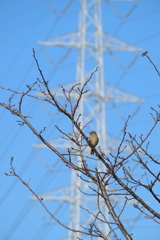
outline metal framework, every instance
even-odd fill
[[[76,81],[83,84],[88,76],[87,70],[90,69],[90,72],[98,66],[98,71],[91,82],[89,87],[90,89],[89,93],[84,96],[80,104],[79,111],[82,115],[81,121],[83,125],[91,119],[94,121],[90,126],[90,128],[96,130],[100,138],[100,145],[104,152],[108,153],[108,148],[107,144],[109,140],[106,127],[106,102],[143,102],[143,99],[122,91],[106,82],[104,75],[104,52],[107,51],[114,54],[115,51],[129,51],[136,52],[141,50],[141,49],[124,41],[119,40],[110,34],[108,34],[103,31],[102,24],[101,0],[80,0],[79,26],[78,31],[70,33],[69,34],[52,38],[46,41],[41,41],[37,43],[41,45],[54,47],[59,46],[73,49],[73,48],[77,49],[78,55],[76,75]],[[82,193],[78,190],[77,186],[86,191],[87,185],[83,183],[77,175],[75,171],[72,171],[71,176],[71,185],[58,190],[49,194],[45,193],[43,195],[44,200],[52,200],[67,201],[70,207],[69,227],[72,228],[79,229],[80,225],[84,225],[91,220],[84,218],[82,213],[79,206],[85,204],[91,200],[89,198],[82,196]],[[70,231],[67,239],[71,240],[75,240],[75,234]],[[34,144],[33,147],[45,147],[42,145]],[[61,92],[56,95],[62,98]],[[96,206],[96,202],[89,203]],[[112,149],[114,149],[115,145],[112,145]],[[106,229],[106,234],[110,230]],[[63,146],[65,150],[67,146]],[[97,166],[95,167],[101,168],[101,166]],[[82,236],[78,235],[79,239]],[[105,2],[111,2],[110,0]],[[106,208],[105,210],[107,215]]]

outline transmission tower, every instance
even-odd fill
[[[73,49],[73,48],[77,49],[78,55],[76,74],[76,82],[83,84],[89,76],[89,72],[93,71],[98,65],[98,71],[92,80],[89,84],[90,91],[82,99],[80,104],[79,113],[81,113],[81,122],[82,126],[92,119],[92,123],[88,129],[88,132],[95,129],[100,137],[100,145],[104,152],[108,153],[114,150],[115,144],[109,146],[108,143],[110,142],[106,127],[106,102],[143,102],[143,100],[131,94],[124,92],[106,82],[104,75],[104,52],[107,51],[113,54],[117,51],[125,51],[136,52],[142,50],[141,49],[127,42],[119,40],[112,35],[104,32],[102,26],[102,13],[101,8],[102,0],[81,0],[80,3],[79,24],[78,31],[67,34],[68,35],[58,36],[46,41],[41,41],[37,43],[44,46],[50,46],[54,47],[59,46]],[[68,201],[70,210],[69,227],[79,230],[81,225],[85,226],[91,219],[86,220],[86,217],[84,218],[79,206],[86,204],[91,200],[86,197],[85,200],[77,186],[85,192],[88,186],[82,182],[73,169],[71,175],[71,185],[52,193],[49,197],[44,192],[43,197],[44,200],[52,199],[54,201],[57,195],[61,192],[59,199],[59,201]],[[75,234],[70,231],[67,239],[71,240],[75,240]],[[42,147],[44,145],[34,144],[34,147]],[[56,93],[56,97],[63,97],[60,93]],[[96,198],[95,202],[89,203],[96,206]],[[106,229],[106,235],[109,230],[110,229]],[[93,166],[100,168],[103,166]],[[77,237],[81,238],[80,233]],[[64,150],[67,148],[64,144]],[[103,209],[105,210],[107,216],[107,209]],[[111,3],[111,1],[107,1]]]

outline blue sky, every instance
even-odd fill
[[[67,235],[67,233],[53,221],[49,225],[49,219],[47,215],[39,205],[33,201],[29,200],[30,194],[18,180],[12,177],[7,177],[3,174],[9,171],[9,163],[12,155],[14,158],[14,165],[17,171],[26,182],[30,181],[30,185],[38,193],[46,192],[64,186],[64,181],[68,186],[70,183],[69,172],[57,158],[45,149],[40,150],[33,148],[32,144],[39,143],[36,137],[28,130],[26,126],[20,127],[16,121],[16,117],[12,115],[4,109],[0,108],[1,120],[0,129],[1,133],[0,142],[1,146],[0,169],[1,193],[0,203],[1,215],[0,223],[1,227],[0,239],[6,239],[15,240],[22,239],[26,240],[31,239],[58,239]],[[32,56],[32,48],[35,48],[42,69],[46,78],[51,81],[51,87],[56,87],[61,84],[75,81],[76,67],[76,51],[72,51],[62,64],[57,66],[55,63],[65,54],[66,49],[56,48],[45,48],[52,60],[49,62],[37,42],[59,35],[62,35],[70,32],[77,31],[78,25],[79,1],[73,1],[72,5],[62,14],[62,10],[68,1],[51,1],[55,11],[48,6],[46,1],[38,0],[30,1],[17,0],[13,1],[9,0],[7,1],[1,0],[0,5],[1,39],[0,53],[1,57],[0,84],[7,88],[12,88],[18,91],[22,91],[26,88],[26,84],[30,84],[35,81],[39,74]],[[146,133],[152,125],[153,121],[149,113],[151,112],[150,107],[156,107],[160,102],[160,79],[147,59],[141,57],[141,53],[147,50],[150,56],[160,70],[160,30],[159,26],[160,20],[160,5],[159,0],[141,0],[128,19],[123,19],[115,15],[107,3],[103,2],[103,28],[105,32],[114,35],[115,37],[133,44],[142,49],[142,52],[137,53],[137,59],[130,68],[118,68],[108,53],[104,53],[104,61],[105,79],[107,83],[111,84],[144,100],[144,103],[127,103],[107,104],[107,130],[109,135],[120,137],[124,122],[124,120],[130,113],[131,115],[137,110],[129,125],[129,130],[134,134]],[[25,114],[35,116],[31,121],[34,126],[40,131],[46,125],[47,129],[44,135],[48,139],[54,139],[57,135],[54,125],[64,126],[65,120],[49,107],[25,98],[24,105]],[[160,232],[159,228],[147,221],[142,220],[134,233],[136,240],[142,233],[145,240],[156,239]],[[159,157],[159,125],[151,137],[150,151]],[[136,53],[118,52],[115,55],[123,66],[127,66]],[[122,17],[133,3],[121,1],[123,2],[113,2],[113,5]],[[56,216],[66,220],[67,212],[66,204],[57,212]],[[58,208],[59,204],[51,201],[46,203],[53,213]],[[10,94],[4,91],[0,90],[1,102],[7,101]]]

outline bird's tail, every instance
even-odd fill
[[[94,155],[94,149],[91,149],[90,154],[93,155]]]

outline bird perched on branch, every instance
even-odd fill
[[[91,131],[90,133],[89,131],[90,135],[89,139],[88,139],[93,147],[94,147],[98,144],[99,140],[99,139],[96,132],[95,131]],[[91,150],[90,154],[93,155],[94,155],[94,149],[91,149]]]

